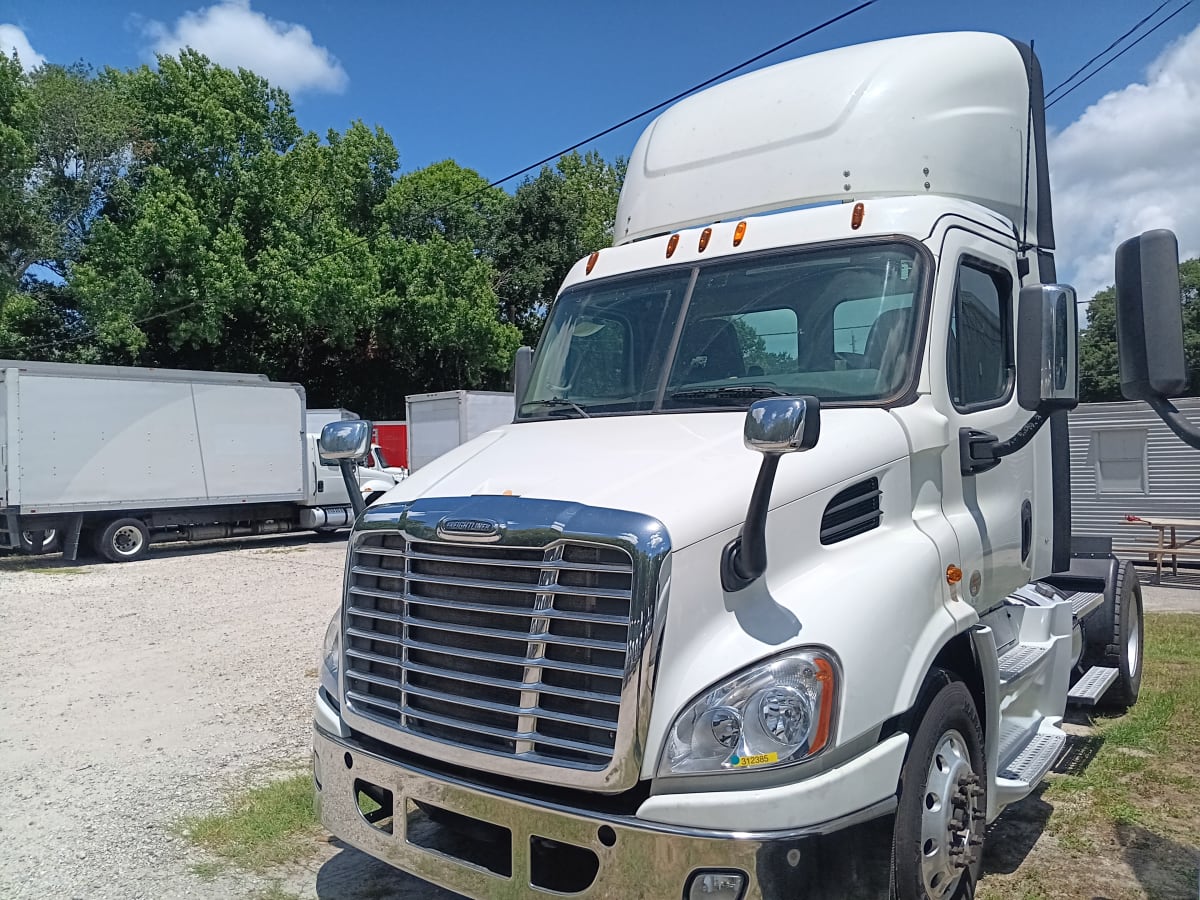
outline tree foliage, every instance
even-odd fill
[[[608,243],[624,165],[573,153],[508,194],[450,159],[399,175],[399,155],[388,133],[358,121],[320,137],[299,128],[288,94],[248,70],[226,70],[191,49],[130,71],[46,65],[29,74],[13,59],[0,59],[0,356],[255,372],[304,384],[314,405],[344,405],[373,417],[403,416],[405,394],[451,388],[504,388],[517,344],[535,339],[558,284],[578,257]]]
[[[1088,324],[1080,339],[1080,394],[1083,402],[1118,401],[1124,399],[1121,393],[1116,334],[1115,289],[1111,286],[1095,294],[1088,306]],[[1185,352],[1191,375],[1187,396],[1200,395],[1200,259],[1191,259],[1180,264],[1180,276]]]

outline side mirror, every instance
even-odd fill
[[[1049,412],[1058,409],[1071,409],[1078,405],[1079,393],[1077,307],[1075,289],[1065,285],[1033,285],[1021,289],[1018,302],[1017,369],[1017,395],[1019,406],[1029,411]]]
[[[747,448],[767,454],[778,454],[810,449],[816,444],[819,437],[819,402],[814,397],[774,397],[755,401],[747,412],[744,427],[744,441]]]
[[[763,457],[741,534],[725,547],[721,563],[722,585],[727,592],[737,592],[747,587],[763,575],[767,566],[766,539],[765,530],[771,492],[780,457],[785,453],[811,449],[818,441],[820,430],[819,401],[814,396],[799,397],[772,397],[754,402],[746,413],[743,436],[746,447],[761,452]]]
[[[1130,400],[1159,401],[1184,393],[1189,383],[1189,374],[1184,349],[1178,263],[1178,245],[1175,235],[1167,230],[1153,230],[1123,242],[1116,250],[1116,318],[1121,388],[1124,396]]]
[[[362,420],[351,419],[331,422],[323,427],[318,443],[320,453],[323,458],[338,460],[363,460],[370,454],[372,428],[370,423]]]
[[[519,409],[532,374],[533,349],[527,346],[521,346],[515,353],[512,375],[514,399]]]

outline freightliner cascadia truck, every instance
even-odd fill
[[[328,630],[315,715],[313,770],[321,821],[342,840],[399,868],[472,898],[964,898],[974,894],[988,822],[1038,786],[1066,744],[1061,724],[1068,702],[1123,708],[1137,700],[1142,666],[1141,592],[1133,568],[1104,553],[1072,554],[1066,413],[1078,401],[1075,291],[1056,282],[1041,73],[1030,48],[991,33],[910,36],[826,52],[746,74],[681,101],[650,124],[633,150],[617,213],[614,245],[577,262],[548,314],[536,354],[517,355],[515,419],[429,463],[359,516],[349,544],[343,601]],[[1146,392],[1178,389],[1145,344],[1169,328],[1139,321],[1142,285],[1178,292],[1177,263],[1154,235],[1127,246],[1123,381]],[[322,434],[323,454],[350,460],[369,448],[368,424],[339,421]]]

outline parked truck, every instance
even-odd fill
[[[517,357],[515,419],[425,465],[358,518],[351,537],[343,603],[329,626],[315,710],[313,775],[321,822],[350,845],[468,897],[811,898],[967,898],[975,892],[988,822],[1036,788],[1064,747],[1067,702],[1125,708],[1138,699],[1142,662],[1142,594],[1133,568],[1106,554],[1072,555],[1066,411],[1078,402],[1076,294],[1056,281],[1040,65],[1029,47],[992,34],[961,33],[907,37],[820,53],[738,77],[679,102],[651,123],[634,148],[617,210],[615,244],[576,263],[550,311],[535,355]],[[356,459],[370,443],[365,423],[340,422],[321,438],[328,455]],[[1170,282],[1165,254],[1141,273]]]
[[[114,563],[143,557],[154,540],[196,540],[348,527],[352,520],[352,504],[336,462],[321,459],[317,446],[320,425],[342,418],[343,411],[315,411],[314,432],[307,428],[304,388],[252,375],[11,361],[0,361],[0,547],[36,553],[61,548],[69,560],[90,549]],[[389,476],[364,470],[357,490],[369,499],[380,496],[397,482]]]
[[[485,391],[454,390],[412,395],[406,398],[407,423],[407,467],[411,473],[453,449],[498,426],[512,421],[514,414],[514,399],[512,393]]]

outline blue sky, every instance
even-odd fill
[[[404,171],[449,157],[491,179],[501,177],[669,96],[854,5],[853,0],[798,2],[621,2],[581,5],[542,2],[496,3],[336,2],[332,0],[57,0],[0,0],[0,23],[18,27],[34,51],[50,61],[127,67],[152,61],[154,48],[211,42],[210,57],[225,52],[259,61],[251,66],[290,88],[302,126],[322,134],[329,128],[343,129],[354,119],[384,126],[396,142]],[[761,65],[835,46],[916,32],[964,29],[995,31],[1035,42],[1049,88],[1159,4],[1157,0],[1092,0],[1088,2],[945,0],[881,0],[877,4],[765,61]],[[1192,6],[1049,112],[1050,126],[1068,133],[1100,98],[1148,80],[1147,70],[1176,41],[1200,28],[1200,6]],[[629,153],[645,120],[602,140],[596,147],[608,158]],[[1077,201],[1083,219],[1095,196]],[[1108,229],[1115,234],[1129,223],[1129,215]],[[1200,251],[1200,217],[1195,218],[1195,243]],[[1171,0],[1163,15],[1184,1]],[[1161,168],[1179,174],[1169,160]]]

